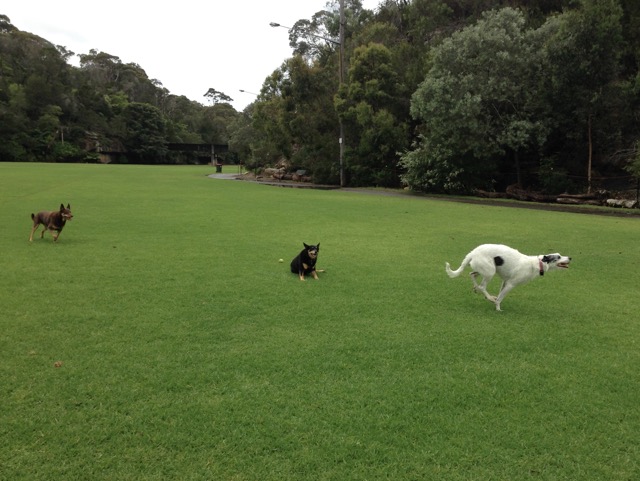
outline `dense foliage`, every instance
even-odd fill
[[[383,0],[375,11],[363,9],[360,0],[343,0],[344,35],[340,37],[341,2],[330,0],[326,9],[298,22],[288,32],[293,55],[265,79],[258,98],[241,113],[232,109],[228,95],[211,88],[204,96],[213,104],[209,106],[170,94],[157,80],[148,79],[140,65],[122,63],[118,58],[96,50],[80,56],[79,68],[68,64],[73,53],[14,27],[7,17],[0,16],[0,160],[86,161],[97,150],[127,153],[126,161],[151,163],[196,161],[191,157],[167,149],[168,142],[230,144],[230,155],[253,168],[278,165],[292,170],[305,169],[317,183],[340,183],[340,125],[347,185],[408,186],[419,191],[470,192],[476,189],[501,190],[512,184],[549,192],[593,189],[605,178],[625,179],[640,173],[638,118],[640,111],[640,6],[633,0]]]
[[[8,17],[0,15],[0,161],[97,161],[100,155],[108,155],[110,160],[143,163],[170,163],[199,162],[197,154],[168,150],[168,143],[199,143],[228,144],[228,126],[239,114],[227,103],[205,106],[181,96],[171,95],[159,81],[148,78],[143,68],[136,64],[124,64],[118,57],[93,50],[86,54],[80,54],[78,68],[68,62],[75,54],[30,33],[21,31],[11,24]]]

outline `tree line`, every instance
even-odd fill
[[[6,16],[0,16],[0,160],[88,161],[95,151],[87,147],[97,143],[104,149],[127,153],[126,161],[152,163],[196,162],[189,154],[167,151],[167,142],[229,144],[228,161],[241,161],[253,169],[279,165],[292,170],[305,169],[316,183],[340,183],[340,137],[343,143],[345,179],[348,185],[398,187],[403,185],[421,191],[466,193],[478,190],[504,190],[509,184],[551,193],[597,189],[604,179],[625,179],[640,176],[638,117],[640,113],[640,4],[633,0],[383,0],[374,11],[363,8],[360,0],[343,0],[344,38],[340,36],[340,3],[332,0],[325,9],[295,23],[288,33],[293,54],[266,78],[256,100],[240,113],[229,104],[229,96],[212,88],[205,95],[212,103],[208,106],[170,93],[136,64],[123,64],[116,56],[94,51],[79,55],[80,67],[69,66],[70,51],[14,27]],[[340,46],[345,54],[341,68]]]
[[[156,79],[149,79],[142,67],[134,63],[124,63],[116,56],[95,50],[79,55],[79,67],[68,62],[76,54],[33,34],[19,30],[6,15],[0,15],[0,161],[96,162],[100,153],[109,152],[115,161],[153,164],[198,162],[197,154],[168,150],[169,143],[184,143],[227,144],[229,127],[240,114],[227,102],[217,102],[229,98],[217,96],[212,88],[202,96],[212,99],[213,105],[207,106],[184,97],[173,95]]]

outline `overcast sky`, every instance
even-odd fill
[[[182,95],[207,105],[204,95],[211,87],[234,98],[233,106],[240,111],[256,98],[252,95],[238,90],[259,93],[263,80],[293,54],[288,44],[288,32],[283,28],[271,28],[268,22],[275,22],[291,27],[298,19],[310,19],[315,12],[324,9],[327,0],[184,0],[177,2],[163,2],[143,0],[115,0],[100,2],[72,0],[9,0],[0,7],[0,13],[8,16],[14,26],[21,30],[33,33],[55,44],[60,45],[77,54],[87,54],[92,48],[119,57],[123,63],[136,63],[144,69],[150,79],[156,79],[174,95]],[[363,0],[364,8],[375,10],[379,0]]]

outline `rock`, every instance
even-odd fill
[[[629,208],[627,209],[637,208],[638,202],[634,200],[618,199],[606,199],[606,205],[611,207],[622,208]]]

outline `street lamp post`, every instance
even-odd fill
[[[339,70],[340,68],[339,77],[339,86],[341,87],[344,82],[344,41],[345,33],[344,29],[345,25],[344,4],[344,0],[340,0],[339,5],[339,16],[340,14],[339,23]],[[344,126],[341,118],[339,115],[339,128],[340,132],[339,147],[340,177],[340,186],[345,187],[344,165],[343,161],[344,157]]]
[[[321,36],[309,33],[307,34],[314,37],[319,38],[339,46],[339,89],[341,88],[344,82],[344,26],[345,22],[344,9],[344,0],[340,0],[339,5],[340,24],[339,29],[339,41],[337,41]],[[343,187],[347,184],[345,182],[344,165],[344,125],[341,117],[339,115],[339,158],[340,180],[340,186]],[[270,27],[281,27],[290,31],[292,29],[290,28],[275,22],[270,22]]]

